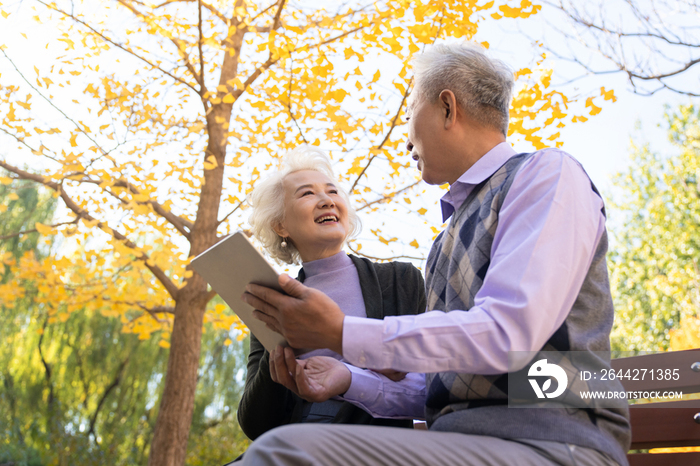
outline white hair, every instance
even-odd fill
[[[324,174],[334,181],[337,179],[333,171],[328,155],[323,151],[313,147],[303,145],[284,155],[282,168],[257,184],[248,201],[252,207],[252,213],[249,218],[253,233],[274,260],[290,264],[300,264],[300,256],[298,251],[289,240],[285,248],[281,246],[283,239],[275,232],[274,227],[282,223],[285,217],[285,194],[283,182],[287,175],[303,170],[313,170]],[[352,207],[347,192],[338,186],[338,192],[346,202],[349,222],[349,230],[345,240],[357,235],[361,229],[361,221]]]
[[[415,89],[431,102],[435,102],[443,90],[448,89],[454,93],[458,104],[469,116],[481,124],[500,130],[503,134],[507,135],[510,107],[514,82],[514,73],[507,64],[500,60],[488,57],[483,47],[474,43],[448,45],[435,45],[415,57],[412,62],[416,84]]]

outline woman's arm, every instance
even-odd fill
[[[239,404],[237,416],[241,428],[250,439],[254,439],[273,428],[289,423],[291,415],[290,401],[293,394],[283,386],[273,381],[270,375],[269,362],[269,352],[265,350],[262,344],[251,333],[250,338],[250,353],[248,358],[246,382],[243,394]]]

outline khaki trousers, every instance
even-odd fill
[[[491,437],[455,433],[371,426],[314,424],[294,424],[280,427],[269,431],[254,442],[244,454],[242,466],[303,465],[345,466],[368,465],[423,466],[427,465],[530,466],[618,466],[616,462],[601,453],[591,449],[563,443],[534,440],[509,440]]]

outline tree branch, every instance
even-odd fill
[[[591,74],[625,73],[636,95],[651,95],[663,89],[667,89],[675,93],[692,96],[699,96],[698,92],[684,90],[668,84],[663,80],[683,74],[700,63],[700,58],[690,56],[691,51],[700,49],[700,41],[693,34],[692,28],[684,28],[672,22],[666,14],[669,6],[664,3],[661,11],[653,1],[643,4],[628,0],[624,1],[629,9],[624,12],[627,16],[631,16],[634,22],[621,22],[611,27],[607,20],[609,16],[604,9],[604,3],[600,3],[600,9],[596,15],[583,8],[579,8],[573,2],[543,0],[543,3],[561,12],[568,21],[568,28],[561,28],[554,25],[549,29],[554,30],[564,38],[567,44],[576,43],[610,62],[614,66],[614,71],[598,71],[578,58],[579,53],[570,48],[567,56],[560,55],[551,46],[547,46],[548,51],[561,58],[577,64]],[[698,15],[700,11],[695,3],[687,2],[675,2],[676,15]],[[689,54],[685,61],[676,58],[681,56],[672,52],[680,47]],[[648,82],[657,81],[660,86],[650,90],[639,82]],[[588,32],[595,40],[583,36]],[[550,45],[553,41],[542,41]]]
[[[204,85],[202,80],[200,76],[195,69],[190,60],[186,50],[184,46],[181,47],[180,40],[181,39],[171,38],[171,41],[175,44],[179,51],[187,69],[191,73],[195,80],[200,86],[200,94],[203,93]]]
[[[3,236],[0,236],[0,241],[2,241],[19,236],[34,233],[39,231],[36,229],[30,229],[32,230],[27,230]],[[79,217],[75,217],[77,218],[69,222],[63,222],[51,225],[48,227],[54,228],[65,225],[77,224],[79,221]]]
[[[390,136],[396,126],[397,122],[407,98],[408,97],[413,78],[409,82],[403,95],[401,103],[398,108],[396,113],[393,118],[389,129],[381,143],[375,148],[379,151],[389,139]],[[366,172],[369,167],[378,154],[373,154],[369,159],[366,165],[361,172],[357,177],[352,186],[349,193],[353,193],[359,181]]]
[[[238,204],[232,211],[227,214],[224,218],[217,222],[217,226],[223,223],[229,217],[234,213],[244,204],[247,199],[247,197],[238,203]]]
[[[278,29],[281,25],[281,14],[283,9],[286,2],[286,0],[279,0],[278,4],[278,8],[275,14],[273,21],[272,30],[274,30]]]
[[[146,201],[136,201],[137,204],[150,205],[153,209],[153,211],[168,221],[178,231],[186,238],[190,240],[190,233],[194,226],[192,222],[169,211],[159,203],[150,199]],[[132,185],[132,184],[125,180],[119,179],[112,185],[118,188],[127,188],[131,194],[137,196],[142,193]],[[109,190],[104,190],[108,193],[123,203],[128,204],[128,202]],[[91,179],[89,182],[94,183]]]
[[[65,118],[69,121],[99,149],[105,156],[108,152],[103,149],[100,144],[96,141],[74,120],[59,108],[47,97],[32,84],[17,67],[14,62],[1,47],[0,50],[5,57],[12,65],[15,70],[26,83],[42,98],[52,107],[60,113]],[[6,130],[5,133],[10,134]],[[15,136],[18,140],[20,139]]]
[[[205,7],[208,10],[215,16],[221,20],[224,24],[228,25],[230,24],[228,18],[212,5],[201,1],[201,5]],[[163,3],[152,8],[156,9],[161,8],[174,3],[193,3],[198,0],[168,0]]]
[[[201,0],[197,0],[198,4],[198,46],[199,58],[200,70],[199,74],[200,78],[200,94],[203,95],[205,91],[204,85],[205,81],[204,66],[203,41],[202,13],[202,4]]]
[[[362,256],[371,260],[380,261],[391,261],[399,259],[408,259],[424,261],[426,257],[419,257],[403,255],[395,256],[387,258],[383,258],[371,256],[360,252],[360,251],[353,248],[350,242],[346,242],[347,246],[353,253],[357,255]]]
[[[295,117],[293,113],[291,105],[292,95],[292,87],[294,75],[293,72],[293,61],[291,53],[290,56],[290,78],[288,90],[288,97],[287,106],[289,113],[290,117],[299,131],[302,138],[305,144],[308,144],[308,141],[305,136],[303,131]]]
[[[149,263],[151,258],[135,244],[119,232],[109,227],[107,224],[96,219],[85,210],[80,207],[66,192],[61,184],[51,181],[40,175],[30,173],[8,164],[4,161],[0,161],[0,167],[12,172],[21,178],[34,181],[43,185],[57,192],[69,209],[80,218],[82,218],[89,222],[95,222],[97,227],[101,229],[129,248],[134,250],[137,260],[142,260],[147,267],[164,287],[171,297],[176,300],[179,292],[178,287],[165,275],[164,271],[154,264]]]
[[[411,189],[420,183],[423,180],[419,180],[399,190],[383,196],[380,198],[365,204],[361,207],[355,210],[358,212],[367,208],[373,205],[385,202],[391,199],[397,195]]]
[[[88,437],[91,433],[94,438],[96,443],[99,445],[98,437],[95,432],[95,425],[97,417],[101,408],[109,394],[119,385],[120,381],[123,371],[127,364],[129,360],[131,355],[129,355],[120,365],[115,376],[112,382],[106,389],[99,401],[91,418],[89,424],[89,429],[87,433]]]
[[[54,400],[53,382],[52,384],[51,375],[52,375],[51,368],[47,361],[45,359],[41,348],[43,340],[48,323],[48,317],[45,318],[42,328],[42,332],[38,344],[38,349],[41,361],[44,367],[45,371],[45,377],[49,386],[49,394],[48,403],[50,409],[52,405]]]
[[[76,17],[72,14],[64,11],[52,4],[48,4],[41,0],[37,0],[38,2],[51,9],[69,18],[88,29],[103,40],[128,53],[147,64],[153,68],[158,70],[172,79],[188,87],[199,94],[199,92],[193,85],[165,70],[144,57],[109,38],[85,22]],[[124,4],[122,0],[116,0],[121,4],[133,11],[133,7],[129,5]]]

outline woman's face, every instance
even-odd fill
[[[349,229],[348,208],[333,181],[324,174],[313,170],[302,170],[287,175],[283,181],[285,196],[285,211],[284,220],[274,229],[278,234],[292,242],[299,252],[302,260],[306,262],[332,256],[341,250]]]

